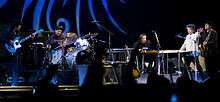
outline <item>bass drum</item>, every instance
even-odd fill
[[[87,50],[79,51],[75,50],[77,51],[70,51],[65,54],[65,56],[66,64],[67,64],[69,69],[72,69],[74,65],[81,64],[89,64],[91,63],[93,58],[92,55],[91,51],[88,49]]]
[[[88,50],[84,50],[77,53],[75,61],[76,64],[91,64],[93,59],[93,58],[92,54],[93,55],[92,51],[89,50],[91,49],[86,49]]]
[[[87,50],[90,46],[90,45],[87,39],[78,38],[74,44],[76,50],[80,51]]]

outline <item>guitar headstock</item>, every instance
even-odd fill
[[[42,29],[37,30],[35,33],[41,33],[45,31]]]

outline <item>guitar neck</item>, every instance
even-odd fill
[[[20,40],[20,43],[22,43],[31,38],[31,35],[29,35],[29,36],[24,38]]]
[[[38,34],[38,32],[35,32],[30,35],[20,40],[20,43],[22,43],[29,39],[34,35]]]
[[[210,31],[206,38],[204,42],[203,43],[207,42],[205,43],[207,43],[210,38],[211,33]]]

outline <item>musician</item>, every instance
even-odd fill
[[[13,42],[14,39],[19,36],[20,37],[22,37],[21,33],[22,23],[17,23],[13,25],[13,29],[12,30],[10,34],[9,32],[9,37],[8,37],[11,43],[12,42]]]
[[[21,43],[21,47],[17,49],[15,53],[14,52],[15,57],[14,58],[13,63],[15,63],[15,65],[12,69],[12,73],[13,81],[12,85],[16,85],[17,84],[17,80],[18,76],[21,77],[23,77],[19,74],[23,71],[24,71],[24,67],[26,66],[28,62],[26,61],[28,61],[27,56],[29,54],[27,48],[28,50],[28,46],[32,40],[32,39],[29,39],[29,40],[23,43]],[[12,30],[8,37],[11,45],[13,48],[12,44],[13,46],[13,41],[16,39],[20,40],[24,38],[25,37],[22,33],[22,28],[23,24],[19,22],[16,22],[14,25]],[[6,48],[10,53],[11,49],[9,49]],[[32,36],[33,39],[35,36]]]
[[[65,38],[65,36],[63,32],[63,26],[57,26],[54,32],[54,34],[50,36],[46,42],[47,47],[51,49],[55,48],[56,47],[61,46]]]
[[[13,60],[15,64],[16,65],[12,67],[12,70],[11,68],[12,74],[11,72],[13,81],[11,84],[12,85],[17,85],[18,76],[19,76],[21,68],[20,68],[22,64],[23,56],[22,58],[23,54],[21,49],[18,49],[15,54],[15,60]],[[10,33],[8,38],[9,38],[10,43],[13,43],[13,40],[17,37],[21,37],[21,33],[20,35],[21,31],[22,25],[21,23],[17,23],[13,25],[13,29],[12,29],[11,33]]]
[[[189,52],[184,56],[184,64],[185,64],[187,68],[187,72],[188,72],[189,69],[192,73],[192,71],[196,71],[201,68],[199,64],[198,63],[198,57],[200,52],[199,51],[199,40],[200,36],[199,32],[196,32],[195,27],[195,25],[193,24],[188,24],[187,26],[186,24],[186,29],[188,34],[187,35],[185,40],[180,49],[180,51],[185,51]],[[190,65],[192,62],[195,65],[197,65],[193,67],[195,68],[191,68]],[[189,77],[191,77],[190,73],[187,73],[189,75]]]
[[[64,54],[66,50],[64,46],[65,46],[64,41],[65,43],[65,38],[68,36],[64,33],[63,32],[63,26],[57,26],[55,29],[54,33],[52,33],[54,34],[50,36],[46,42],[45,42],[48,49],[49,49],[49,53],[48,53],[49,55],[54,54],[50,51],[55,50],[60,50],[61,48],[62,52],[62,57],[60,60],[59,58],[54,60],[59,60],[58,63],[54,64],[56,63],[50,63],[52,62],[46,63],[51,65],[54,66],[54,65],[57,66],[58,69],[53,69],[56,70],[63,70],[68,69],[67,66],[64,64],[68,63],[65,61],[67,60],[63,58],[64,56]],[[71,69],[72,69],[74,76],[74,80],[73,78],[74,84],[78,84],[78,71],[75,67],[73,68],[68,68]],[[57,75],[57,74],[58,73],[54,74]],[[57,56],[59,56],[58,54]]]
[[[208,73],[210,74],[208,75],[212,75],[217,72],[217,62],[215,60],[217,59],[218,53],[218,38],[216,30],[214,30],[214,23],[211,21],[206,21],[204,24],[204,31],[200,33],[201,37],[199,43],[199,47],[201,51],[201,56],[205,58],[205,61]]]
[[[138,40],[133,44],[133,48],[138,49],[143,49],[141,48],[145,47],[150,49],[152,44],[151,43],[151,42],[148,37],[145,33],[141,34],[140,33]],[[139,52],[139,51],[138,50],[138,52]]]
[[[145,71],[150,71],[152,69],[153,65],[152,66],[153,62],[153,57],[149,54],[143,54],[143,47],[146,50],[152,50],[152,44],[148,36],[145,33],[141,34],[140,33],[138,40],[133,44],[134,52],[132,55],[131,60],[132,61],[134,61],[135,62],[136,60],[136,64],[138,64],[138,67],[142,73],[147,72]],[[145,68],[147,67],[148,69]],[[144,57],[144,61],[143,59]],[[138,63],[137,62],[138,60]]]

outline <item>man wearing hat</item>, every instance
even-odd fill
[[[205,21],[204,26],[204,30],[201,34],[201,37],[199,43],[199,47],[201,51],[202,56],[205,58],[205,61],[207,69],[209,75],[211,76],[217,72],[218,71],[217,67],[217,63],[216,61],[218,54],[218,38],[216,30],[214,30],[214,23],[211,21]]]
[[[59,46],[61,46],[63,41],[65,37],[63,33],[63,26],[57,26],[53,34],[53,35],[50,36],[46,42],[47,47],[51,49],[53,49]]]

